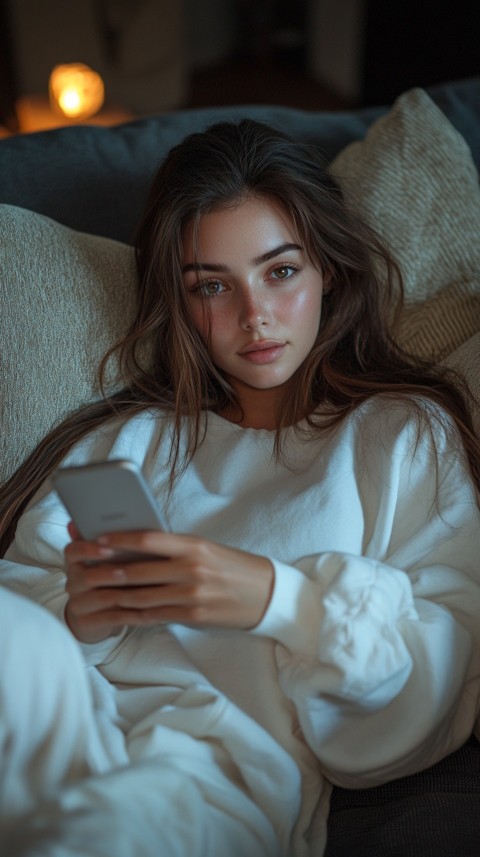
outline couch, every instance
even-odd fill
[[[0,371],[2,380],[0,424],[0,479],[5,481],[50,427],[69,410],[99,395],[95,370],[99,356],[128,323],[136,274],[131,243],[151,176],[169,148],[188,134],[219,120],[235,120],[247,114],[318,145],[351,202],[384,235],[402,265],[405,274],[406,300],[397,335],[410,350],[456,367],[466,376],[473,394],[479,397],[480,315],[480,77],[406,92],[392,105],[334,113],[304,111],[267,105],[193,110],[150,116],[110,128],[85,125],[5,138],[0,141]],[[474,736],[465,746],[429,770],[381,787],[356,791],[333,788],[327,857],[472,857],[480,850],[480,745]],[[475,407],[475,425],[480,432],[479,409]]]

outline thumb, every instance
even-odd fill
[[[69,534],[72,540],[72,541],[76,541],[81,540],[81,536],[76,526],[73,522],[74,521],[69,521],[67,528]]]

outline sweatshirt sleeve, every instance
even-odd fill
[[[0,584],[42,605],[65,624],[65,609],[68,599],[65,587],[66,580],[64,561],[64,550],[70,539],[67,528],[70,518],[48,478],[30,502],[18,523],[15,537],[0,563]],[[114,424],[112,431],[100,432],[84,439],[65,459],[64,464],[78,464],[115,456],[121,457],[126,452],[121,446],[118,452],[115,445],[116,435]],[[98,665],[108,658],[127,633],[126,627],[117,635],[94,644],[78,643],[88,665]]]
[[[70,518],[54,492],[49,493],[45,497],[26,511],[20,520],[14,541],[7,551],[5,557],[1,562],[0,579],[1,584],[43,606],[65,625],[65,609],[68,598],[65,588],[65,576],[63,550],[70,539],[66,528]],[[87,664],[98,665],[108,658],[127,632],[125,628],[117,635],[94,644],[78,643]]]
[[[0,562],[0,583],[42,605],[65,624],[64,612],[68,598],[65,588],[64,550],[70,539],[67,528],[70,517],[48,478],[30,502],[18,523],[14,540]],[[71,449],[61,465],[77,465],[113,458],[130,458],[141,468],[150,464],[151,449],[155,449],[160,423],[158,412],[142,412],[127,422],[122,418],[115,418],[85,437]],[[125,627],[118,635],[93,644],[79,643],[87,664],[96,666],[106,661],[129,632]]]
[[[277,640],[276,656],[282,690],[294,702],[303,733],[331,781],[345,787],[367,787],[426,768],[462,744],[471,734],[480,710],[480,515],[477,499],[454,429],[444,431],[437,420],[423,424],[418,433],[415,420],[408,421],[388,450],[389,471],[380,473],[371,459],[366,464],[371,482],[388,482],[388,492],[383,491],[376,527],[362,555],[327,552],[305,557],[288,565],[274,558],[275,588],[269,608],[254,632]],[[368,494],[374,504],[375,488]]]

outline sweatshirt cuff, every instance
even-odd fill
[[[321,600],[317,585],[296,568],[270,558],[274,568],[275,578],[273,593],[267,609],[261,621],[250,633],[270,637],[286,646],[290,651],[307,656],[315,654],[321,609]]]
[[[79,642],[79,646],[85,663],[89,666],[99,666],[106,662],[111,656],[116,647],[122,642],[128,631],[128,626],[124,626],[120,632],[116,635],[95,643],[89,643]]]
[[[98,666],[105,662],[111,655],[119,643],[121,643],[128,630],[128,626],[124,626],[118,634],[95,643],[87,643],[76,640],[82,654],[85,663],[89,666]],[[72,634],[65,617],[65,610],[68,599],[68,594],[63,594],[55,599],[54,611],[69,633]],[[49,605],[50,608],[54,605]]]

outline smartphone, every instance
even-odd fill
[[[97,463],[59,468],[52,475],[52,483],[83,539],[93,541],[100,535],[107,532],[141,530],[169,530],[168,526],[150,487],[136,464],[132,461],[121,459],[114,459]],[[138,556],[129,556],[130,561]],[[126,554],[122,553],[123,558],[127,559]]]

